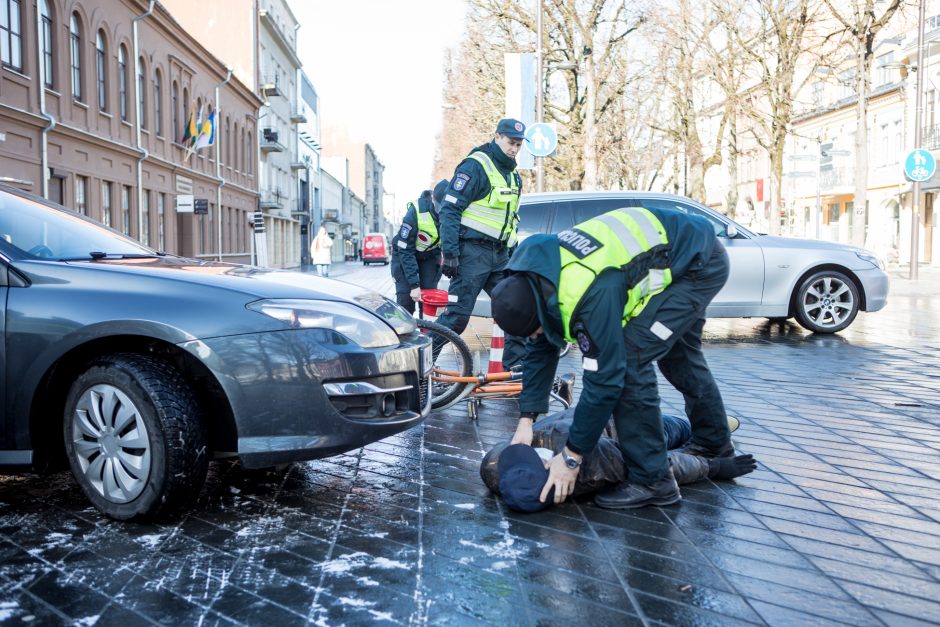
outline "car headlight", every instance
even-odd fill
[[[417,327],[413,317],[395,302],[375,292],[366,291],[361,294],[351,297],[355,302],[381,318],[394,329],[397,334],[401,336],[408,335],[416,331]]]
[[[885,268],[885,263],[880,258],[873,254],[868,252],[862,251],[856,251],[857,257],[864,261],[871,263],[876,267],[882,270],[886,269]]]
[[[375,316],[352,304],[333,301],[293,299],[268,299],[248,303],[247,308],[279,320],[296,329],[309,328],[330,329],[335,331],[364,348],[374,348],[391,346],[399,344],[399,338],[391,327]]]

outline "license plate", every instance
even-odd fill
[[[429,345],[428,347],[423,347],[419,349],[420,367],[420,377],[426,377],[431,373],[433,366],[433,353],[432,349]]]

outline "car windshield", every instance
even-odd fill
[[[108,257],[134,257],[155,255],[154,251],[106,227],[77,214],[64,210],[58,210],[35,201],[9,193],[0,192],[0,247],[8,250],[11,248],[28,257],[50,259],[84,259]]]

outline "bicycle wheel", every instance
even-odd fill
[[[434,371],[455,373],[459,376],[472,376],[472,356],[466,342],[454,331],[438,323],[418,319],[416,323],[421,332],[431,338],[434,345]],[[470,383],[462,383],[431,380],[431,406],[433,410],[443,409],[453,404],[462,398],[465,392],[469,392],[472,388]]]

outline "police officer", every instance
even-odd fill
[[[417,200],[408,203],[407,210],[399,230],[392,241],[391,273],[396,285],[396,297],[398,304],[413,314],[415,310],[415,302],[420,300],[421,290],[436,288],[441,276],[441,257],[439,231],[439,213],[440,205],[449,182],[443,179],[435,187],[433,193],[426,189]]]
[[[583,355],[583,387],[565,449],[551,461],[549,480],[542,494],[543,501],[554,487],[556,503],[571,494],[583,455],[592,450],[612,413],[629,480],[596,495],[596,504],[610,509],[673,504],[682,498],[667,460],[654,360],[667,380],[683,394],[693,436],[683,452],[704,457],[733,457],[735,453],[720,393],[705,360],[701,346],[706,306],[725,284],[729,271],[728,256],[707,219],[674,210],[636,207],[612,211],[554,235],[530,236],[514,253],[510,268],[514,273],[493,289],[493,315],[506,332],[533,337],[528,346],[520,406],[521,416],[513,442],[531,444],[533,420],[548,409],[548,393],[558,361],[558,348],[566,341],[576,341]]]
[[[436,321],[460,333],[466,328],[477,298],[482,289],[489,293],[506,275],[509,251],[517,243],[518,205],[523,181],[517,172],[515,158],[522,145],[525,128],[521,122],[513,119],[499,120],[494,140],[475,148],[457,167],[445,194],[441,211],[441,234],[443,257],[443,274],[451,279],[449,293],[457,298]],[[524,353],[524,339],[506,334],[503,363],[508,368],[520,363]]]

